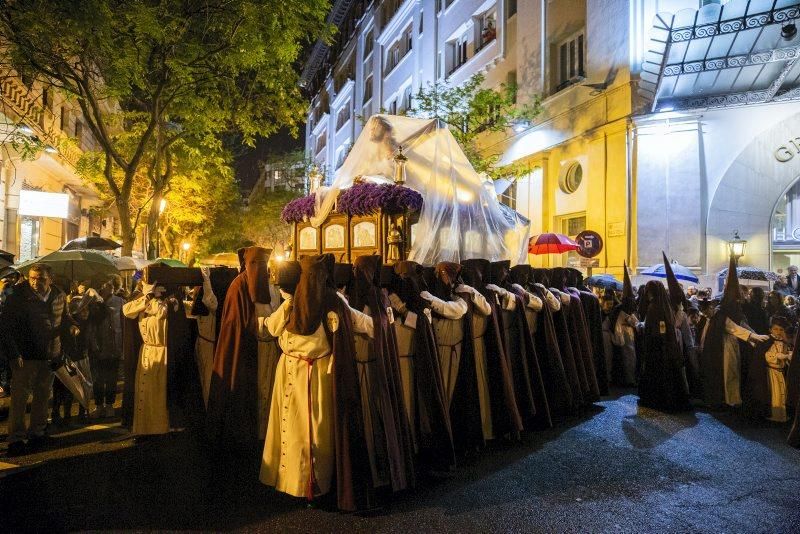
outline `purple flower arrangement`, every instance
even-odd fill
[[[281,220],[287,223],[297,222],[301,222],[305,219],[313,216],[315,208],[315,194],[313,193],[307,196],[298,198],[291,201],[285,206],[281,213]]]
[[[389,214],[395,214],[407,211],[418,211],[422,208],[423,202],[422,195],[416,191],[407,187],[390,184],[379,184],[364,182],[355,184],[349,188],[342,191],[337,200],[337,211],[352,216],[361,216],[382,211]],[[293,200],[285,206],[281,214],[281,218],[285,223],[301,222],[314,214],[315,200],[315,194]]]
[[[367,182],[355,184],[351,187],[341,192],[337,202],[338,211],[353,216],[366,215],[380,211],[390,214],[401,213],[405,211],[417,211],[422,208],[423,200],[421,195],[416,191],[407,187],[390,184],[378,184]]]

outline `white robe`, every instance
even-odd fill
[[[130,319],[138,318],[138,323],[143,342],[140,352],[135,379],[133,426],[132,432],[139,435],[152,434],[163,434],[169,432],[169,415],[167,403],[167,302],[154,298],[149,301],[143,296],[123,305],[123,314]]]
[[[267,319],[279,305],[279,296],[274,286],[270,284],[269,288],[271,301],[269,304],[255,303],[255,310],[258,326],[258,341],[257,345],[258,363],[258,380],[257,384],[258,392],[258,439],[265,439],[272,399],[272,393],[278,361],[280,357],[280,349],[276,338],[270,334],[266,324]]]
[[[331,349],[322,323],[313,334],[307,336],[290,333],[285,327],[289,317],[291,300],[287,300],[263,321],[272,336],[277,338],[282,351],[276,371],[270,412],[259,478],[261,482],[289,495],[309,498],[327,493],[330,489],[335,468],[333,390],[334,376]],[[354,332],[372,334],[372,318],[350,308]],[[338,318],[326,317],[329,328],[333,329]]]
[[[765,354],[766,361],[769,368],[769,377],[771,396],[771,413],[770,420],[778,422],[785,422],[788,420],[786,410],[786,401],[787,391],[784,370],[788,362],[791,358],[791,353],[787,350],[786,345],[782,342],[776,341]]]

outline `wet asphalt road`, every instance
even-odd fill
[[[745,422],[733,414],[700,412],[674,416],[637,408],[635,395],[625,394],[598,404],[596,412],[556,429],[527,435],[522,443],[494,445],[490,450],[463,461],[456,475],[446,480],[427,480],[419,490],[395,498],[392,503],[366,516],[340,514],[324,502],[311,509],[302,502],[274,492],[257,482],[258,458],[214,461],[187,431],[138,443],[128,440],[105,443],[119,434],[118,428],[104,424],[55,438],[52,451],[1,461],[23,466],[0,471],[0,530],[156,529],[285,531],[454,532],[522,531],[568,532],[800,532],[800,452],[785,445],[786,427]]]

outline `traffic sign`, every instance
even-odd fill
[[[580,248],[576,251],[579,255],[585,258],[592,258],[598,255],[603,250],[603,241],[601,237],[597,232],[590,230],[584,230],[577,235],[575,239]]]

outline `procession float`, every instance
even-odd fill
[[[506,259],[516,263],[525,260],[529,223],[524,217],[498,202],[492,182],[483,180],[475,171],[448,128],[441,121],[388,115],[374,115],[367,122],[343,164],[336,172],[330,185],[322,185],[322,175],[314,169],[309,176],[311,194],[288,203],[282,213],[282,221],[292,225],[291,259],[331,252],[339,262],[349,263],[362,254],[379,254],[388,265],[408,258],[426,266],[441,261],[458,261],[471,258],[485,258],[492,261]]]

